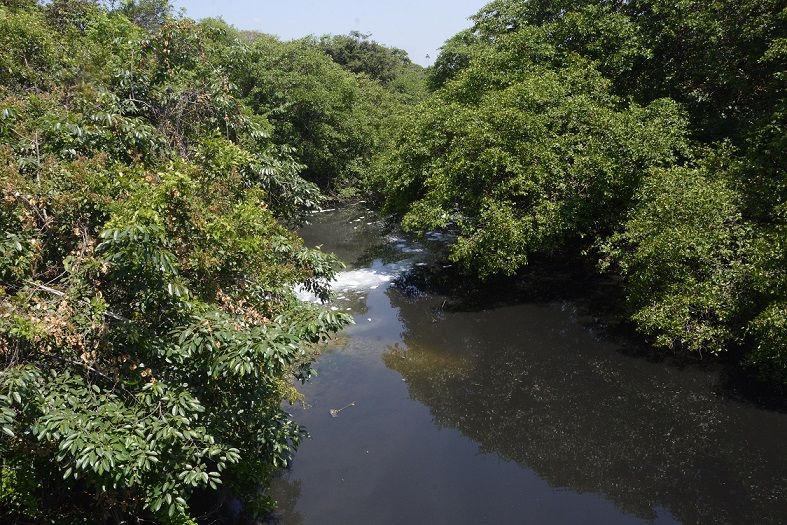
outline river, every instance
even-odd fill
[[[287,524],[527,523],[532,524],[750,524],[787,523],[787,414],[738,397],[725,383],[721,368],[707,363],[682,363],[643,349],[636,339],[604,328],[606,290],[591,283],[586,286],[557,269],[546,276],[475,300],[457,292],[456,272],[441,256],[446,240],[436,233],[421,240],[407,239],[364,208],[352,208],[315,215],[301,233],[308,244],[335,253],[349,265],[339,276],[333,308],[352,313],[356,324],[345,330],[314,365],[319,374],[301,389],[308,405],[289,409],[312,436],[301,445],[291,468],[276,479],[270,492],[280,505],[277,522]]]

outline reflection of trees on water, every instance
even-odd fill
[[[272,525],[285,522],[294,525],[299,525],[305,523],[303,517],[296,509],[297,503],[301,493],[301,480],[290,480],[285,474],[280,477],[275,481],[271,495],[277,504],[277,508],[274,514],[268,518],[265,523]]]
[[[389,240],[389,236],[399,231],[393,222],[382,219],[376,214],[359,206],[355,206],[312,216],[309,223],[298,231],[308,247],[320,246],[325,251],[333,253],[351,268],[361,268],[370,266],[373,261],[378,260],[385,264],[402,260],[402,249],[404,242],[400,245]]]
[[[408,300],[394,290],[388,294],[400,312],[406,351],[394,347],[383,356],[387,366],[403,374],[412,397],[429,407],[438,425],[456,428],[479,444],[483,451],[497,454],[532,469],[553,486],[605,495],[626,512],[650,520],[658,507],[666,507],[683,523],[784,523],[787,519],[787,458],[783,447],[787,439],[787,416],[723,400],[712,393],[713,376],[696,369],[678,371],[668,366],[626,356],[598,342],[556,307],[529,305],[477,312],[453,312],[436,321],[433,300]]]

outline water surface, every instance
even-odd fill
[[[292,468],[275,481],[272,491],[280,505],[279,522],[287,524],[423,523],[666,524],[756,524],[787,523],[787,414],[734,399],[723,388],[719,371],[712,366],[683,365],[645,358],[635,342],[610,336],[599,323],[604,300],[559,275],[539,286],[550,293],[523,293],[520,300],[474,301],[440,290],[439,281],[457,279],[439,253],[444,240],[436,234],[417,242],[391,231],[372,214],[360,208],[315,215],[302,233],[308,244],[334,252],[350,266],[339,277],[333,308],[351,312],[356,322],[317,361],[318,376],[302,388],[308,407],[293,407],[294,418],[312,433],[299,449]],[[330,412],[354,403],[334,416]]]

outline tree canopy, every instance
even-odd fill
[[[721,1],[705,2],[646,0],[611,2],[604,0],[493,0],[472,17],[473,25],[447,41],[428,76],[433,93],[404,119],[397,137],[374,165],[384,208],[402,215],[404,226],[418,231],[449,226],[460,234],[451,256],[482,279],[495,274],[517,274],[533,255],[571,252],[594,256],[602,269],[620,276],[628,296],[631,320],[660,347],[720,354],[735,351],[769,377],[787,380],[785,228],[787,184],[784,156],[785,10],[779,1]]]

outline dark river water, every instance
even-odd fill
[[[604,293],[554,274],[549,282],[523,284],[518,299],[470,301],[448,291],[452,268],[437,254],[446,241],[436,234],[416,242],[390,232],[372,213],[357,208],[318,214],[301,233],[309,244],[335,253],[349,265],[339,276],[333,308],[352,313],[356,322],[329,347],[315,365],[318,375],[302,389],[308,407],[292,407],[293,417],[311,433],[296,455],[292,468],[276,480],[271,492],[280,504],[280,524],[454,524],[458,523],[599,524],[750,524],[787,523],[787,414],[734,397],[723,384],[721,371],[708,364],[678,364],[643,353],[635,339],[610,335],[601,322]]]

